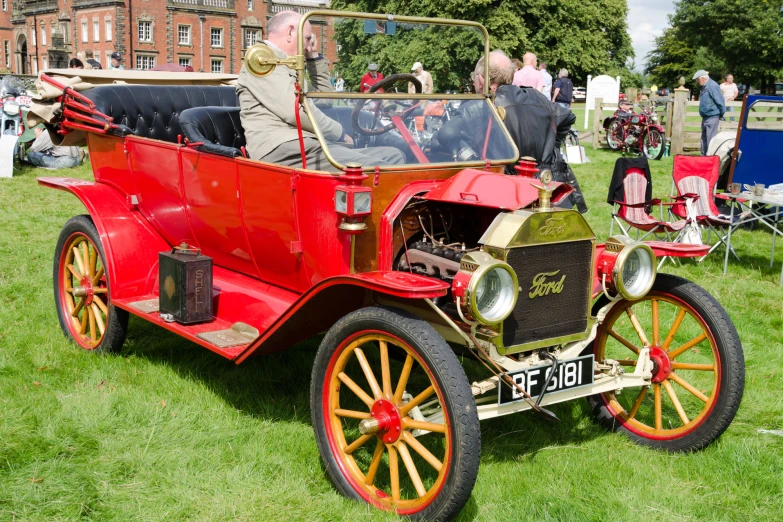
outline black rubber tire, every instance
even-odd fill
[[[623,145],[621,138],[619,142],[615,141],[613,143],[613,139],[616,139],[615,135],[617,132],[617,128],[622,126],[619,121],[615,120],[609,126],[606,132],[607,140],[607,144],[610,149],[616,151],[621,149]]]
[[[656,160],[660,160],[664,153],[666,145],[664,136],[656,129],[650,129],[647,134],[644,138],[642,148],[643,146],[643,154],[649,159]],[[645,143],[653,133],[657,135],[660,143],[661,143],[660,148],[656,154],[649,154]]]
[[[53,280],[55,304],[61,329],[66,337],[77,345],[82,347],[73,336],[67,324],[60,296],[60,262],[66,242],[74,233],[80,233],[86,236],[98,249],[101,258],[105,263],[106,256],[97,229],[89,215],[80,215],[72,218],[65,224],[59,236],[55,251],[53,269]],[[106,322],[106,330],[100,343],[94,348],[87,350],[99,353],[115,353],[119,351],[125,341],[129,316],[127,311],[117,308],[111,304],[111,286],[106,295],[108,301],[107,306],[109,311]]]
[[[745,366],[742,345],[732,321],[721,305],[705,290],[689,280],[669,274],[659,274],[651,291],[674,296],[682,300],[695,310],[704,320],[715,340],[720,357],[722,371],[719,396],[713,410],[695,430],[679,438],[670,440],[657,440],[644,437],[630,431],[616,420],[600,395],[594,395],[587,398],[600,424],[612,431],[623,433],[638,444],[657,449],[675,452],[689,452],[701,450],[719,437],[731,423],[740,405],[744,390],[745,374]],[[600,301],[594,306],[594,311],[602,305]],[[607,302],[604,297],[603,305]]]
[[[314,363],[311,382],[311,411],[316,441],[326,470],[338,491],[348,498],[364,501],[341,471],[336,458],[332,451],[326,431],[322,399],[328,364],[336,350],[346,338],[358,332],[369,330],[385,332],[400,338],[413,348],[427,365],[443,394],[447,409],[451,414],[450,423],[453,446],[450,469],[442,488],[435,499],[421,511],[408,515],[413,520],[443,521],[454,519],[468,500],[476,481],[480,460],[481,445],[479,421],[475,403],[468,380],[455,354],[442,337],[426,322],[405,311],[389,307],[366,307],[353,312],[340,319],[327,333],[320,345]]]

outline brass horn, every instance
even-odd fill
[[[300,55],[284,58],[279,58],[271,48],[264,43],[257,43],[250,47],[245,54],[244,61],[245,66],[248,71],[255,76],[263,77],[272,73],[277,65],[283,65],[293,69],[304,69],[304,57]]]

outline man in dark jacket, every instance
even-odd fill
[[[706,155],[710,141],[717,134],[720,117],[721,119],[726,111],[725,101],[720,88],[717,83],[709,78],[707,70],[699,70],[694,74],[693,79],[697,80],[701,88],[699,99],[699,113],[702,118],[701,149],[701,154]]]
[[[519,151],[520,157],[528,156],[536,159],[538,168],[551,170],[555,181],[567,183],[574,189],[565,206],[576,206],[580,212],[586,212],[587,208],[578,183],[572,171],[558,151],[558,138],[562,139],[576,119],[571,110],[551,102],[539,91],[530,87],[519,87],[512,85],[514,69],[510,59],[501,51],[493,51],[490,55],[490,88],[495,94],[495,105],[505,109],[504,123]],[[474,101],[462,104],[456,116],[444,125],[433,140],[463,160],[476,159],[469,156],[482,148],[485,141],[487,124],[481,121],[487,118],[487,112],[482,110],[484,102]],[[483,56],[478,62],[473,74],[474,86],[477,93],[482,93],[485,85]],[[508,174],[514,174],[513,165],[507,167]],[[495,140],[499,143],[506,140]]]

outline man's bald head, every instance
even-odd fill
[[[302,15],[294,11],[282,11],[271,18],[267,23],[267,40],[275,45],[287,55],[290,56],[297,54],[297,31]],[[309,22],[305,26],[304,31],[305,47],[312,37],[312,28]]]
[[[523,64],[527,66],[529,65],[530,66],[535,67],[537,63],[537,58],[535,54],[531,52],[528,52],[523,55]]]
[[[515,68],[511,60],[503,51],[495,50],[490,53],[489,58],[489,79],[490,87],[494,90],[497,86],[509,84],[512,82]],[[477,63],[474,72],[474,86],[477,92],[482,92],[484,87],[484,82],[485,66],[484,57],[482,56]]]

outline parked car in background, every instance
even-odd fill
[[[670,89],[666,88],[661,88],[657,90],[656,93],[659,96],[668,96],[671,94]]]
[[[575,87],[573,91],[573,102],[584,103],[586,100],[586,88],[582,87]]]

